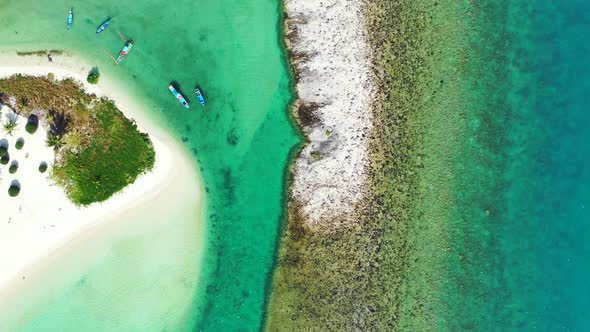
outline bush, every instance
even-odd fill
[[[10,160],[10,157],[8,153],[5,154],[5,155],[0,158],[0,164],[5,165],[7,165]]]
[[[100,76],[101,75],[97,72],[94,71],[88,74],[87,81],[91,84],[97,84],[99,80]]]
[[[13,197],[17,196],[20,192],[20,187],[16,185],[11,185],[8,190],[8,192],[9,196]]]
[[[153,167],[155,159],[155,154],[152,143],[147,135],[139,132],[134,122],[126,118],[116,107],[113,102],[105,99],[96,104],[94,110],[97,123],[95,128],[99,128],[89,144],[75,153],[65,149],[61,161],[52,165],[52,178],[59,184],[66,187],[66,191],[71,200],[78,205],[85,205],[106,200],[115,193],[134,181],[138,175]]]
[[[47,163],[43,162],[41,162],[38,169],[39,169],[39,172],[44,173],[45,173],[48,167]]]
[[[4,146],[0,146],[0,157],[3,157],[7,155],[8,153],[8,148]]]
[[[12,163],[9,168],[9,173],[12,174],[16,173],[16,172],[18,169],[18,164],[14,163]]]
[[[37,131],[38,127],[39,126],[35,123],[32,123],[30,122],[25,125],[25,129],[29,134],[33,134]]]
[[[23,148],[24,144],[24,140],[21,136],[21,138],[19,138],[15,144],[16,149],[21,150]]]

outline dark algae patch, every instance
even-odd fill
[[[13,108],[22,115],[29,118],[27,125],[36,127],[39,121],[47,124],[47,144],[55,149],[56,157],[51,176],[63,188],[74,203],[84,205],[105,200],[129,184],[133,183],[138,175],[152,168],[155,161],[155,154],[151,141],[147,134],[139,132],[134,122],[126,118],[113,102],[107,99],[86,94],[78,83],[69,79],[57,81],[47,77],[36,77],[16,75],[9,78],[0,80],[0,91],[13,100]],[[27,130],[29,134],[34,135],[35,130]],[[48,167],[44,165],[42,169],[42,173]]]

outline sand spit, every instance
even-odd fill
[[[169,135],[156,125],[154,121],[146,117],[143,107],[127,96],[125,91],[117,86],[117,82],[106,76],[101,77],[101,85],[91,86],[85,82],[85,74],[93,67],[69,56],[56,56],[51,64],[43,57],[19,57],[11,53],[0,53],[0,78],[17,73],[36,76],[52,73],[56,79],[71,77],[83,84],[86,92],[111,98],[127,117],[136,120],[139,130],[149,133],[156,152],[155,167],[149,172],[139,176],[135,182],[104,202],[92,204],[86,207],[75,206],[67,197],[62,189],[54,185],[47,175],[37,171],[40,161],[48,161],[50,169],[53,160],[52,151],[45,146],[43,122],[35,135],[26,134],[22,123],[12,135],[4,135],[11,147],[20,135],[26,139],[22,153],[17,151],[14,156],[20,163],[18,172],[14,175],[3,172],[1,176],[0,201],[3,207],[0,213],[0,284],[0,307],[8,294],[15,291],[40,266],[49,259],[67,251],[70,243],[83,238],[92,238],[91,234],[113,222],[117,222],[120,215],[134,211],[142,211],[158,205],[162,197],[172,197],[183,190],[195,200],[202,200],[202,184],[194,170],[193,161],[185,150]],[[14,177],[20,180],[23,189],[18,197],[8,197],[7,185]],[[6,113],[11,111],[5,106],[1,112]]]
[[[371,74],[369,45],[366,41],[363,20],[363,1],[319,0],[285,0],[286,21],[286,38],[297,80],[296,87],[299,97],[297,116],[309,142],[295,162],[294,178],[291,195],[295,204],[300,205],[303,217],[312,224],[337,225],[354,221],[355,204],[363,198],[366,188],[366,167],[368,163],[368,139],[372,125],[371,106],[375,89]]]

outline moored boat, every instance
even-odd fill
[[[116,64],[120,64],[126,57],[132,48],[134,43],[132,43],[134,42],[130,40],[126,42],[124,47],[119,54],[115,61],[116,61]]]
[[[185,98],[176,90],[172,84],[170,84],[169,87],[170,92],[174,95],[177,100],[186,108],[189,109],[189,105]]]
[[[73,7],[71,10],[70,8],[69,14],[67,18],[67,30],[70,30],[72,26],[73,22],[74,15],[73,11]]]
[[[195,87],[194,91],[200,104],[203,106],[205,106],[205,100],[203,95],[198,87]]]
[[[105,21],[97,28],[96,33],[97,34],[103,32],[109,25],[112,19],[110,17]]]

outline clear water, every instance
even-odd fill
[[[222,0],[218,1],[126,1],[114,0],[78,2],[74,4],[75,18],[72,30],[66,33],[65,22],[71,1],[0,1],[0,38],[3,49],[33,50],[50,48],[61,49],[79,55],[96,64],[101,72],[115,77],[125,84],[130,94],[144,101],[150,114],[171,131],[192,153],[204,179],[207,195],[207,242],[202,270],[194,273],[199,277],[194,294],[185,294],[195,305],[183,328],[205,330],[257,330],[261,322],[267,278],[271,268],[282,213],[283,179],[289,152],[299,140],[287,116],[287,106],[291,98],[290,79],[284,62],[279,33],[279,3],[271,0],[253,1]],[[97,268],[91,272],[102,291],[91,293],[86,301],[80,301],[81,293],[64,295],[40,312],[30,330],[42,330],[42,325],[55,326],[72,322],[72,318],[62,315],[75,306],[81,316],[88,320],[85,326],[111,327],[102,323],[113,314],[104,305],[94,305],[94,295],[110,292],[108,282],[101,282],[112,268]],[[160,330],[163,326],[155,322],[162,317],[154,316],[147,309],[141,316],[123,317],[119,326],[142,326],[138,330]],[[135,46],[122,66],[114,67],[104,50],[116,55],[123,45],[116,31],[135,41]],[[166,87],[174,80],[192,105],[188,113],[172,97]],[[202,111],[191,92],[198,83],[207,99],[207,106]],[[147,297],[145,301],[157,306],[159,301],[173,301],[186,299],[168,299],[163,289],[159,296]],[[108,29],[100,35],[95,35],[95,30],[108,15],[114,18]],[[130,251],[140,251],[141,245],[129,239]],[[145,325],[125,325],[124,320],[145,321]],[[79,307],[82,302],[90,303],[87,307]]]
[[[455,187],[456,199],[460,204],[452,224],[454,238],[448,261],[449,272],[444,289],[443,312],[440,328],[446,330],[497,330],[586,331],[590,326],[586,318],[590,301],[590,287],[587,281],[590,276],[589,246],[590,222],[588,211],[590,204],[590,136],[589,65],[590,48],[585,40],[590,30],[590,3],[586,1],[490,1],[479,1],[477,8],[470,8],[474,12],[470,35],[471,65],[480,66],[466,81],[464,90],[474,103],[467,116],[465,149],[456,166],[456,172],[461,175]]]

